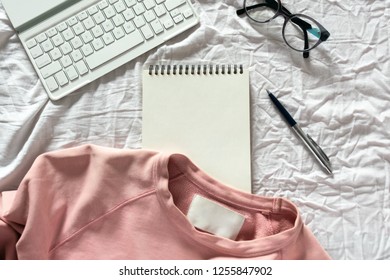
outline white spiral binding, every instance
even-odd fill
[[[149,75],[220,75],[218,74],[226,75],[239,74],[243,74],[243,65],[233,64],[235,65],[149,65]]]

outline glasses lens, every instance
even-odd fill
[[[246,0],[245,3],[245,9],[248,16],[255,21],[258,22],[262,23],[267,22],[273,18],[276,14],[279,9],[279,1],[273,0]]]
[[[302,15],[291,17],[287,22],[283,31],[283,35],[286,42],[290,47],[298,51],[304,51],[309,50],[315,47],[320,41],[321,33],[320,29],[312,18]]]

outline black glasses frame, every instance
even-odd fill
[[[285,20],[283,26],[282,31],[282,35],[283,39],[288,46],[296,51],[303,52],[303,57],[308,59],[309,55],[309,51],[313,49],[323,42],[329,38],[330,34],[322,25],[312,18],[306,15],[300,14],[293,14],[287,9],[283,6],[280,0],[265,0],[265,2],[254,5],[248,6],[246,4],[247,0],[244,0],[244,7],[236,11],[237,15],[241,15],[245,14],[252,20],[259,23],[265,23],[269,22],[279,16],[283,16]],[[291,21],[302,29],[304,36],[304,50],[297,49],[290,45],[286,39],[284,33],[286,26],[289,21]],[[265,21],[259,21],[254,18],[247,12],[261,7],[268,7],[275,10],[275,15],[269,19]],[[308,30],[312,29],[312,26],[301,18],[307,18],[316,24],[320,30],[320,35],[319,39],[315,45],[309,48]]]

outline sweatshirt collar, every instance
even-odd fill
[[[171,222],[175,226],[190,238],[201,245],[213,250],[229,255],[241,257],[256,257],[273,254],[278,254],[282,248],[295,241],[303,226],[297,207],[288,200],[281,198],[273,198],[260,196],[247,193],[231,188],[212,178],[194,164],[186,156],[179,154],[168,154],[162,153],[154,165],[154,180],[157,190],[157,196],[162,207],[169,217]],[[293,227],[287,230],[269,236],[240,241],[232,240],[197,230],[189,221],[185,215],[175,204],[171,193],[169,189],[169,175],[168,165],[173,162],[186,177],[189,180],[201,190],[207,193],[212,200],[219,203],[233,205],[248,212],[260,212],[264,215],[281,215],[286,214],[295,216],[295,221]]]

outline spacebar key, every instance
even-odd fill
[[[92,70],[105,63],[115,57],[125,52],[138,45],[144,41],[143,37],[137,29],[131,33],[98,51],[85,58],[88,67]]]

